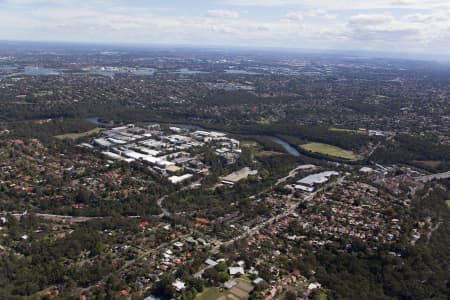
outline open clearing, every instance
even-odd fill
[[[328,130],[330,131],[337,132],[349,133],[358,134],[366,134],[366,132],[360,130],[348,129],[332,127],[331,126]]]
[[[55,136],[55,138],[60,139],[70,139],[74,140],[85,137],[93,135],[98,133],[104,129],[100,128],[95,128],[93,129],[85,132],[79,133],[72,133],[60,135]]]
[[[441,166],[442,162],[440,161],[419,161],[415,160],[411,162],[417,164],[418,164],[425,167],[434,168],[439,168]]]
[[[253,289],[253,285],[249,282],[245,280],[241,279],[236,279],[237,285],[230,289],[230,292],[236,296],[241,299],[246,299],[248,298],[250,293]]]
[[[51,96],[53,95],[53,91],[38,91],[40,92],[33,93],[33,97],[44,97]]]
[[[323,300],[327,300],[327,294],[325,292],[321,291],[320,290],[315,299]]]
[[[333,157],[349,160],[357,160],[359,156],[355,155],[352,151],[347,150],[331,145],[320,143],[312,142],[314,143],[309,143],[301,145],[300,146],[303,150],[328,156]]]
[[[236,280],[237,284],[229,290],[217,288],[216,287],[203,289],[205,290],[196,296],[195,300],[236,300],[247,299],[250,293],[253,289],[253,286],[250,281],[240,278]]]
[[[271,123],[271,121],[267,118],[261,117],[257,122],[258,125],[270,125]]]
[[[215,288],[207,288],[201,293],[196,296],[195,300],[239,300],[241,299],[232,294],[228,291],[222,291],[218,288],[213,287]]]

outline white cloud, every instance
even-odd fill
[[[312,8],[330,10],[353,10],[376,9],[391,9],[395,8],[408,9],[432,9],[437,8],[450,7],[450,3],[445,0],[367,0],[355,1],[353,0],[221,0],[224,2],[232,5],[241,6],[266,7],[284,7],[291,6],[295,7]]]
[[[394,20],[392,16],[384,14],[359,14],[351,17],[349,21],[349,24],[355,26],[375,26],[390,23]]]
[[[301,21],[306,18],[311,18],[323,20],[321,19],[336,19],[338,15],[329,12],[325,10],[317,9],[309,9],[311,10],[295,11],[290,11],[285,15],[285,19],[292,21]]]
[[[298,11],[292,11],[286,14],[286,19],[290,20],[291,21],[299,21],[303,20],[304,16],[304,14],[302,12]]]
[[[95,0],[82,2],[71,0],[0,0],[0,39],[30,39],[76,41],[153,43],[242,45],[301,48],[330,48],[380,50],[446,52],[450,45],[450,9],[435,8],[441,5],[446,5],[445,1],[393,0],[353,1],[345,0],[278,0],[217,0],[218,4],[224,2],[240,4],[226,9],[203,10],[197,13],[183,11],[169,5],[161,7],[143,4],[128,5],[122,0]],[[240,5],[271,6],[281,6],[275,9],[268,7],[253,9]],[[363,7],[368,9],[356,12],[349,10]],[[401,12],[392,8],[402,6]]]
[[[216,10],[210,10],[207,12],[207,16],[215,18],[226,18],[235,19],[239,17],[239,13],[234,11],[218,9]]]

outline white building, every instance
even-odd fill
[[[182,281],[178,279],[173,283],[172,282],[172,286],[179,292],[181,292],[185,290],[186,286],[186,284]]]
[[[321,184],[327,182],[330,178],[330,177],[339,175],[339,173],[334,171],[325,171],[327,172],[323,172],[315,174],[310,175],[296,182],[299,184],[308,186],[312,186],[316,184]]]
[[[244,275],[245,273],[244,268],[242,267],[229,267],[228,270],[229,274],[233,276],[234,275],[239,275],[237,274]]]
[[[191,174],[184,174],[186,175],[178,176],[172,176],[167,179],[173,184],[176,184],[181,183],[193,177],[193,175]]]

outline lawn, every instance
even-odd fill
[[[201,293],[196,296],[195,300],[238,300],[240,299],[227,291],[223,291],[221,292],[219,288],[214,287],[212,288],[207,288]]]
[[[331,127],[327,130],[334,132],[350,133],[357,134],[366,134],[366,132],[360,130],[348,129],[332,127]]]
[[[258,125],[270,125],[271,123],[271,121],[267,118],[261,117],[257,122]]]
[[[95,128],[93,129],[85,132],[79,133],[72,133],[60,135],[55,136],[55,138],[60,139],[70,139],[74,140],[85,137],[93,135],[98,133],[104,129],[100,128]]]
[[[322,300],[327,300],[327,294],[323,291],[319,291],[319,292],[315,299]]]
[[[53,95],[53,91],[38,91],[40,92],[33,93],[33,97],[42,97],[51,96]]]
[[[419,161],[415,160],[411,162],[417,164],[418,164],[425,167],[434,168],[439,168],[441,166],[442,162],[440,161]]]
[[[313,142],[314,143],[309,143],[301,145],[300,146],[303,150],[328,156],[333,157],[349,160],[357,160],[359,156],[355,155],[352,151],[347,150],[331,145],[321,143],[317,143]]]

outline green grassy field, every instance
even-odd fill
[[[422,165],[421,166],[432,168],[439,168],[441,166],[442,162],[440,161],[419,161],[415,160],[411,163]]]
[[[259,125],[270,125],[271,123],[271,121],[269,119],[262,117],[257,121],[258,126]]]
[[[93,129],[85,132],[79,133],[72,133],[60,135],[55,136],[55,138],[60,139],[70,139],[74,140],[85,137],[97,134],[104,129],[100,128],[95,128]]]
[[[238,283],[236,286],[229,290],[219,288],[215,287],[209,288],[205,288],[204,291],[196,296],[195,300],[236,300],[247,299],[249,295],[248,293],[252,288],[251,280],[247,277],[236,279]],[[234,289],[239,289],[235,291]]]
[[[325,292],[321,291],[320,291],[316,297],[315,299],[322,300],[327,300],[327,294]]]
[[[224,300],[238,300],[240,299],[227,291],[223,291],[221,292],[219,288],[214,287],[212,288],[207,288],[201,293],[196,296],[195,300],[219,300],[217,299]]]
[[[320,143],[312,142],[314,143],[309,143],[301,145],[300,146],[302,149],[311,152],[338,158],[342,159],[351,160],[357,160],[359,156],[355,155],[352,151],[347,150],[331,145]]]
[[[38,91],[40,92],[33,93],[33,97],[42,97],[51,96],[53,95],[53,91]]]
[[[366,134],[366,132],[359,130],[347,129],[341,128],[331,127],[327,130],[334,132],[350,133],[357,134]]]

